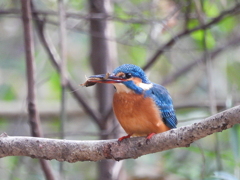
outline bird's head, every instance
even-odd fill
[[[92,83],[109,83],[113,84],[116,88],[118,93],[119,92],[130,92],[134,91],[134,92],[139,94],[146,90],[150,89],[152,86],[152,84],[148,79],[143,70],[139,67],[135,65],[131,64],[123,64],[115,69],[111,74],[94,75],[89,77],[88,81]]]

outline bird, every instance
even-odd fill
[[[118,141],[120,142],[125,139],[132,137],[139,136],[146,136],[146,140],[150,140],[155,134],[164,132],[177,127],[177,120],[174,108],[172,99],[166,88],[164,86],[151,82],[148,78],[143,70],[139,67],[135,65],[131,64],[124,64],[113,70],[112,74],[106,73],[107,74],[94,75],[89,77],[84,85],[89,86],[93,85],[97,83],[107,83],[113,84],[116,90],[113,97],[113,110],[118,121],[127,134],[127,135],[119,138]]]

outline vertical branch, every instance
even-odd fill
[[[210,111],[211,115],[213,115],[217,113],[217,108],[215,92],[213,84],[213,75],[212,70],[213,72],[212,62],[209,56],[207,54],[206,61],[206,65],[208,81],[208,94],[210,102],[209,107],[210,105]],[[215,147],[216,159],[217,167],[218,171],[222,171],[222,165],[220,151],[220,144],[217,132],[216,134],[214,134],[216,142],[215,143]],[[206,34],[206,31],[204,31],[205,33],[203,34]],[[206,36],[207,35],[203,36],[206,37]]]
[[[110,23],[105,19],[90,19],[90,32],[91,36],[90,53],[91,64],[95,74],[105,73],[111,71],[112,67],[113,61],[116,57],[114,57],[116,54],[116,49],[112,41],[111,43],[105,38],[111,36],[111,33],[113,30]],[[103,131],[109,130],[114,125],[109,123],[109,119],[102,119],[111,114],[109,110],[112,106],[113,87],[106,85],[100,85],[100,84],[96,86],[96,92],[99,104],[98,105],[99,114],[101,114],[101,126],[98,128]],[[90,0],[89,3],[89,8],[90,14],[99,14],[107,16],[110,12],[112,7],[111,6],[111,0]],[[110,161],[104,160],[98,163],[99,176],[98,177],[99,180],[112,179],[112,173],[115,161]],[[99,139],[106,139],[113,138],[107,134],[103,134]],[[97,37],[92,35],[97,33],[99,36]]]
[[[91,19],[90,22],[90,34],[99,34],[98,38],[95,36],[91,36],[90,53],[91,64],[94,72],[96,74],[104,73],[108,72],[113,69],[112,68],[112,63],[111,54],[116,50],[111,47],[110,46],[110,42],[105,39],[109,36],[110,29],[108,20]],[[99,85],[98,84],[96,93],[99,101],[99,112],[101,112],[101,114],[106,114],[111,106],[112,102],[112,97],[111,96],[113,93],[112,89],[114,89],[110,86],[103,85]],[[93,1],[89,1],[90,5],[90,13],[93,14],[101,14],[105,15],[109,13],[110,4],[109,0],[106,1],[102,0],[91,0]],[[107,120],[103,120],[102,124],[103,123],[106,123]]]
[[[32,136],[37,137],[42,137],[43,135],[40,125],[40,120],[38,112],[36,105],[35,92],[36,91],[35,86],[35,76],[34,78],[35,65],[33,59],[34,59],[33,54],[34,52],[33,35],[31,23],[32,16],[31,15],[31,11],[29,3],[31,1],[27,0],[22,0],[22,15],[24,31],[24,38],[25,46],[26,60],[27,80],[27,92],[28,96],[27,100],[28,108],[29,120],[31,128],[31,132]]]
[[[208,93],[210,104],[209,103],[210,108],[210,112],[212,116],[213,115],[217,113],[217,106],[216,101],[215,92],[213,84],[213,75],[212,70],[213,72],[212,62],[209,56],[208,56],[208,53],[206,53],[207,55],[205,58],[206,58],[206,65],[208,81]],[[217,133],[214,134],[216,142],[215,145],[216,160],[217,166],[218,171],[222,171],[222,165],[220,151],[220,145],[218,135]],[[204,39],[206,38],[206,31],[203,32],[205,32],[204,35],[205,38]],[[207,52],[207,50],[205,51]]]
[[[234,126],[228,131],[230,131],[230,135],[229,133],[230,139],[230,143],[235,163],[234,172],[236,178],[240,179],[240,166],[237,165],[240,164],[240,130],[239,132],[240,127],[238,126]],[[227,95],[225,105],[226,103],[226,108],[229,109],[233,106],[235,98],[234,94],[235,90],[235,84],[233,83],[234,84],[230,83],[226,78],[227,90]],[[230,58],[228,58],[225,62],[225,68],[226,66],[225,72],[225,76],[227,77],[229,72],[228,63],[229,63],[233,60]]]
[[[206,39],[207,37],[207,30],[204,30],[202,41],[204,53],[204,58],[206,63],[206,67],[208,80],[208,94],[210,102],[209,107],[210,105],[210,111],[211,115],[216,114],[217,112],[217,107],[216,103],[215,92],[213,84],[213,75],[212,70],[213,70],[211,58],[209,55]],[[222,171],[222,166],[219,143],[218,134],[215,134],[216,144],[215,142],[215,147],[216,159],[217,167],[218,171]],[[201,24],[204,24],[203,11],[204,13],[204,1],[201,0],[200,3],[201,3],[201,7],[197,8],[197,7],[195,8],[199,9],[198,13],[199,20]],[[198,1],[195,1],[196,5]]]
[[[37,108],[35,94],[36,90],[35,85],[35,78],[34,74],[35,70],[34,58],[33,54],[34,54],[33,33],[32,27],[31,24],[32,16],[31,11],[30,0],[23,0],[21,1],[22,7],[22,17],[23,23],[24,33],[25,51],[26,55],[27,87],[27,91],[28,96],[27,100],[28,108],[29,120],[31,128],[31,132],[32,136],[37,137],[42,137],[43,135],[40,125],[40,119]],[[45,174],[46,179],[50,180],[54,180],[55,179],[49,163],[48,161],[44,160],[40,160],[41,166]]]
[[[61,91],[62,89],[61,96],[61,100],[60,119],[60,130],[61,138],[64,139],[65,135],[65,124],[67,117],[66,106],[67,96],[66,98],[67,83],[66,74],[67,76],[66,69],[66,18],[64,4],[63,0],[59,0],[58,2],[58,6],[59,24],[59,35],[60,43],[59,41],[60,49],[60,55],[61,61],[60,65],[61,83]],[[59,170],[61,174],[61,177],[64,177],[64,171],[63,162],[60,162],[60,165]]]
[[[58,72],[60,72],[60,59],[59,55],[48,34],[44,31],[45,23],[45,19],[41,19],[37,13],[33,13],[34,20],[37,33],[38,36],[40,41],[48,56],[53,66],[57,71]],[[73,82],[67,77],[65,77],[66,83],[69,90],[72,91],[72,94],[78,103],[90,116],[95,123],[99,126],[101,126],[100,120],[99,113],[93,110],[87,102],[88,101],[85,101],[83,97],[79,92],[80,91],[76,91],[76,87],[75,87]],[[34,12],[35,12],[35,10],[33,2],[31,2],[31,5]]]
[[[59,34],[60,44],[59,42],[60,48],[60,55],[61,61],[60,65],[61,83],[62,92],[61,97],[61,126],[62,138],[64,138],[64,121],[66,118],[66,94],[67,82],[66,75],[67,77],[66,64],[66,25],[65,12],[63,0],[59,0],[59,5],[58,9],[59,13]]]

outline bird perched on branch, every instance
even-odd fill
[[[119,122],[128,135],[120,138],[117,140],[121,141],[132,136],[147,136],[147,141],[155,134],[164,132],[176,127],[177,123],[177,119],[175,113],[173,105],[172,100],[167,90],[163,86],[153,83],[148,79],[143,70],[139,67],[135,65],[129,64],[124,64],[115,69],[112,74],[103,74],[90,76],[87,80],[83,85],[88,87],[97,83],[110,83],[114,85],[116,89],[113,99],[113,109],[116,116]]]

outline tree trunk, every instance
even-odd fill
[[[91,47],[90,54],[91,64],[95,75],[96,74],[101,74],[111,72],[113,68],[113,62],[116,58],[116,49],[114,44],[108,40],[113,30],[109,22],[105,19],[101,19],[91,19],[90,23]],[[113,86],[104,84],[103,85],[99,84],[96,87],[96,93],[98,100],[98,110],[102,116],[101,121],[101,127],[99,127],[100,130],[105,132],[114,125],[109,123],[109,118],[104,118],[112,107]],[[110,0],[89,0],[89,6],[90,14],[97,16],[105,17],[110,13],[111,9],[111,5]],[[105,180],[112,179],[112,171],[115,162],[112,160],[104,160],[98,163],[98,171],[99,169],[98,178],[100,180]],[[107,139],[112,138],[109,134],[100,135],[100,139]]]

